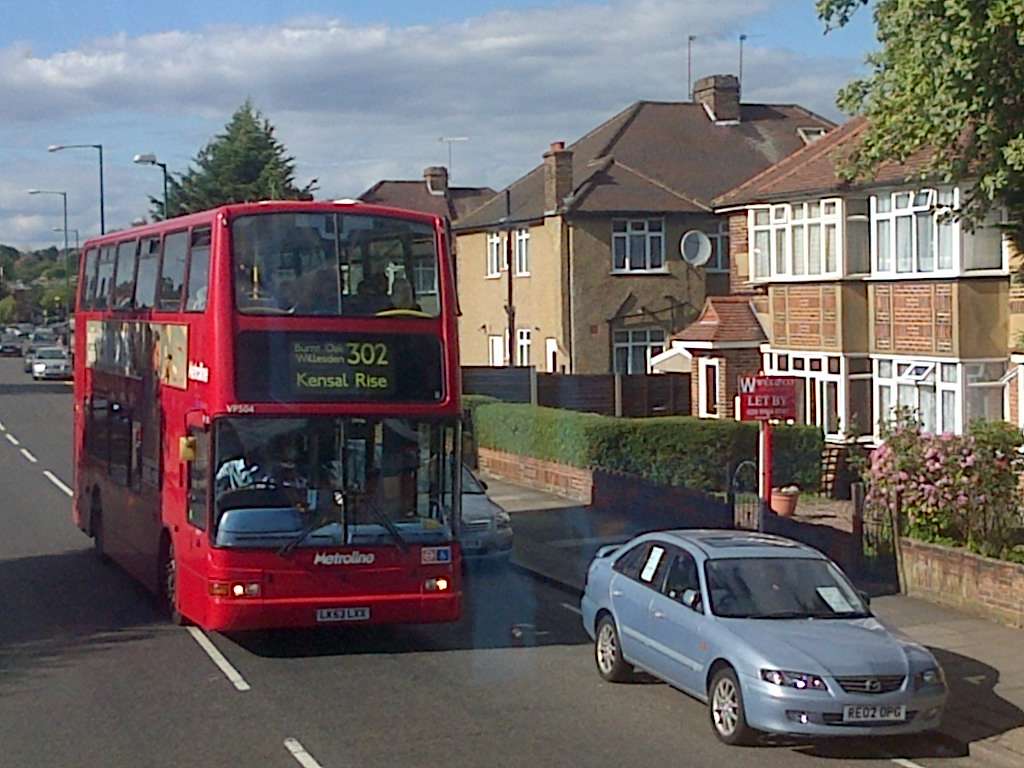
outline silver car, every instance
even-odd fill
[[[43,347],[35,351],[32,360],[32,375],[34,380],[47,379],[69,379],[73,375],[70,357],[65,350],[59,347]]]
[[[857,592],[836,565],[813,548],[779,537],[725,530],[678,530],[644,534],[621,546],[603,547],[589,566],[581,607],[584,627],[594,641],[598,673],[607,681],[628,681],[637,667],[709,704],[711,727],[718,738],[729,744],[751,743],[762,732],[810,736],[905,734],[938,728],[947,696],[944,673],[929,650],[889,629],[871,615],[866,598]]]
[[[487,486],[485,482],[476,478],[470,470],[464,467],[462,481],[463,485],[462,502],[461,551],[465,558],[484,560],[507,561],[511,553],[513,545],[513,534],[510,515],[486,495]]]

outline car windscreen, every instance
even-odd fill
[[[486,492],[478,480],[469,469],[464,467],[462,478],[462,491],[464,494],[477,495],[481,495]]]
[[[869,615],[863,601],[844,576],[828,561],[821,559],[780,557],[709,559],[704,566],[712,613],[723,618],[785,619],[792,618],[854,618]]]
[[[66,358],[65,354],[62,350],[54,349],[44,349],[36,351],[35,356],[37,360],[61,360]]]

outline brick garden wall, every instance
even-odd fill
[[[591,504],[593,499],[593,475],[591,471],[530,457],[478,447],[478,466],[482,471],[505,479],[513,483],[523,485],[565,497],[586,505]]]
[[[954,607],[1024,629],[1024,566],[975,555],[964,550],[902,538],[904,560],[905,588],[907,594]]]

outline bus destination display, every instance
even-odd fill
[[[294,391],[301,393],[307,393],[332,399],[335,394],[369,397],[389,396],[394,394],[393,357],[389,346],[386,342],[358,341],[337,342],[305,341],[292,340],[290,352],[290,361]]]
[[[255,402],[321,402],[354,401],[437,402],[443,399],[441,343],[435,336],[414,334],[353,334],[294,332],[246,332],[239,335],[237,345],[236,388],[239,399]]]

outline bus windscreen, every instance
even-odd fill
[[[308,212],[300,213],[272,213],[237,217],[231,224],[236,307],[242,314],[310,316],[405,316],[431,318],[439,316],[438,261],[435,232],[431,225],[395,217]]]

